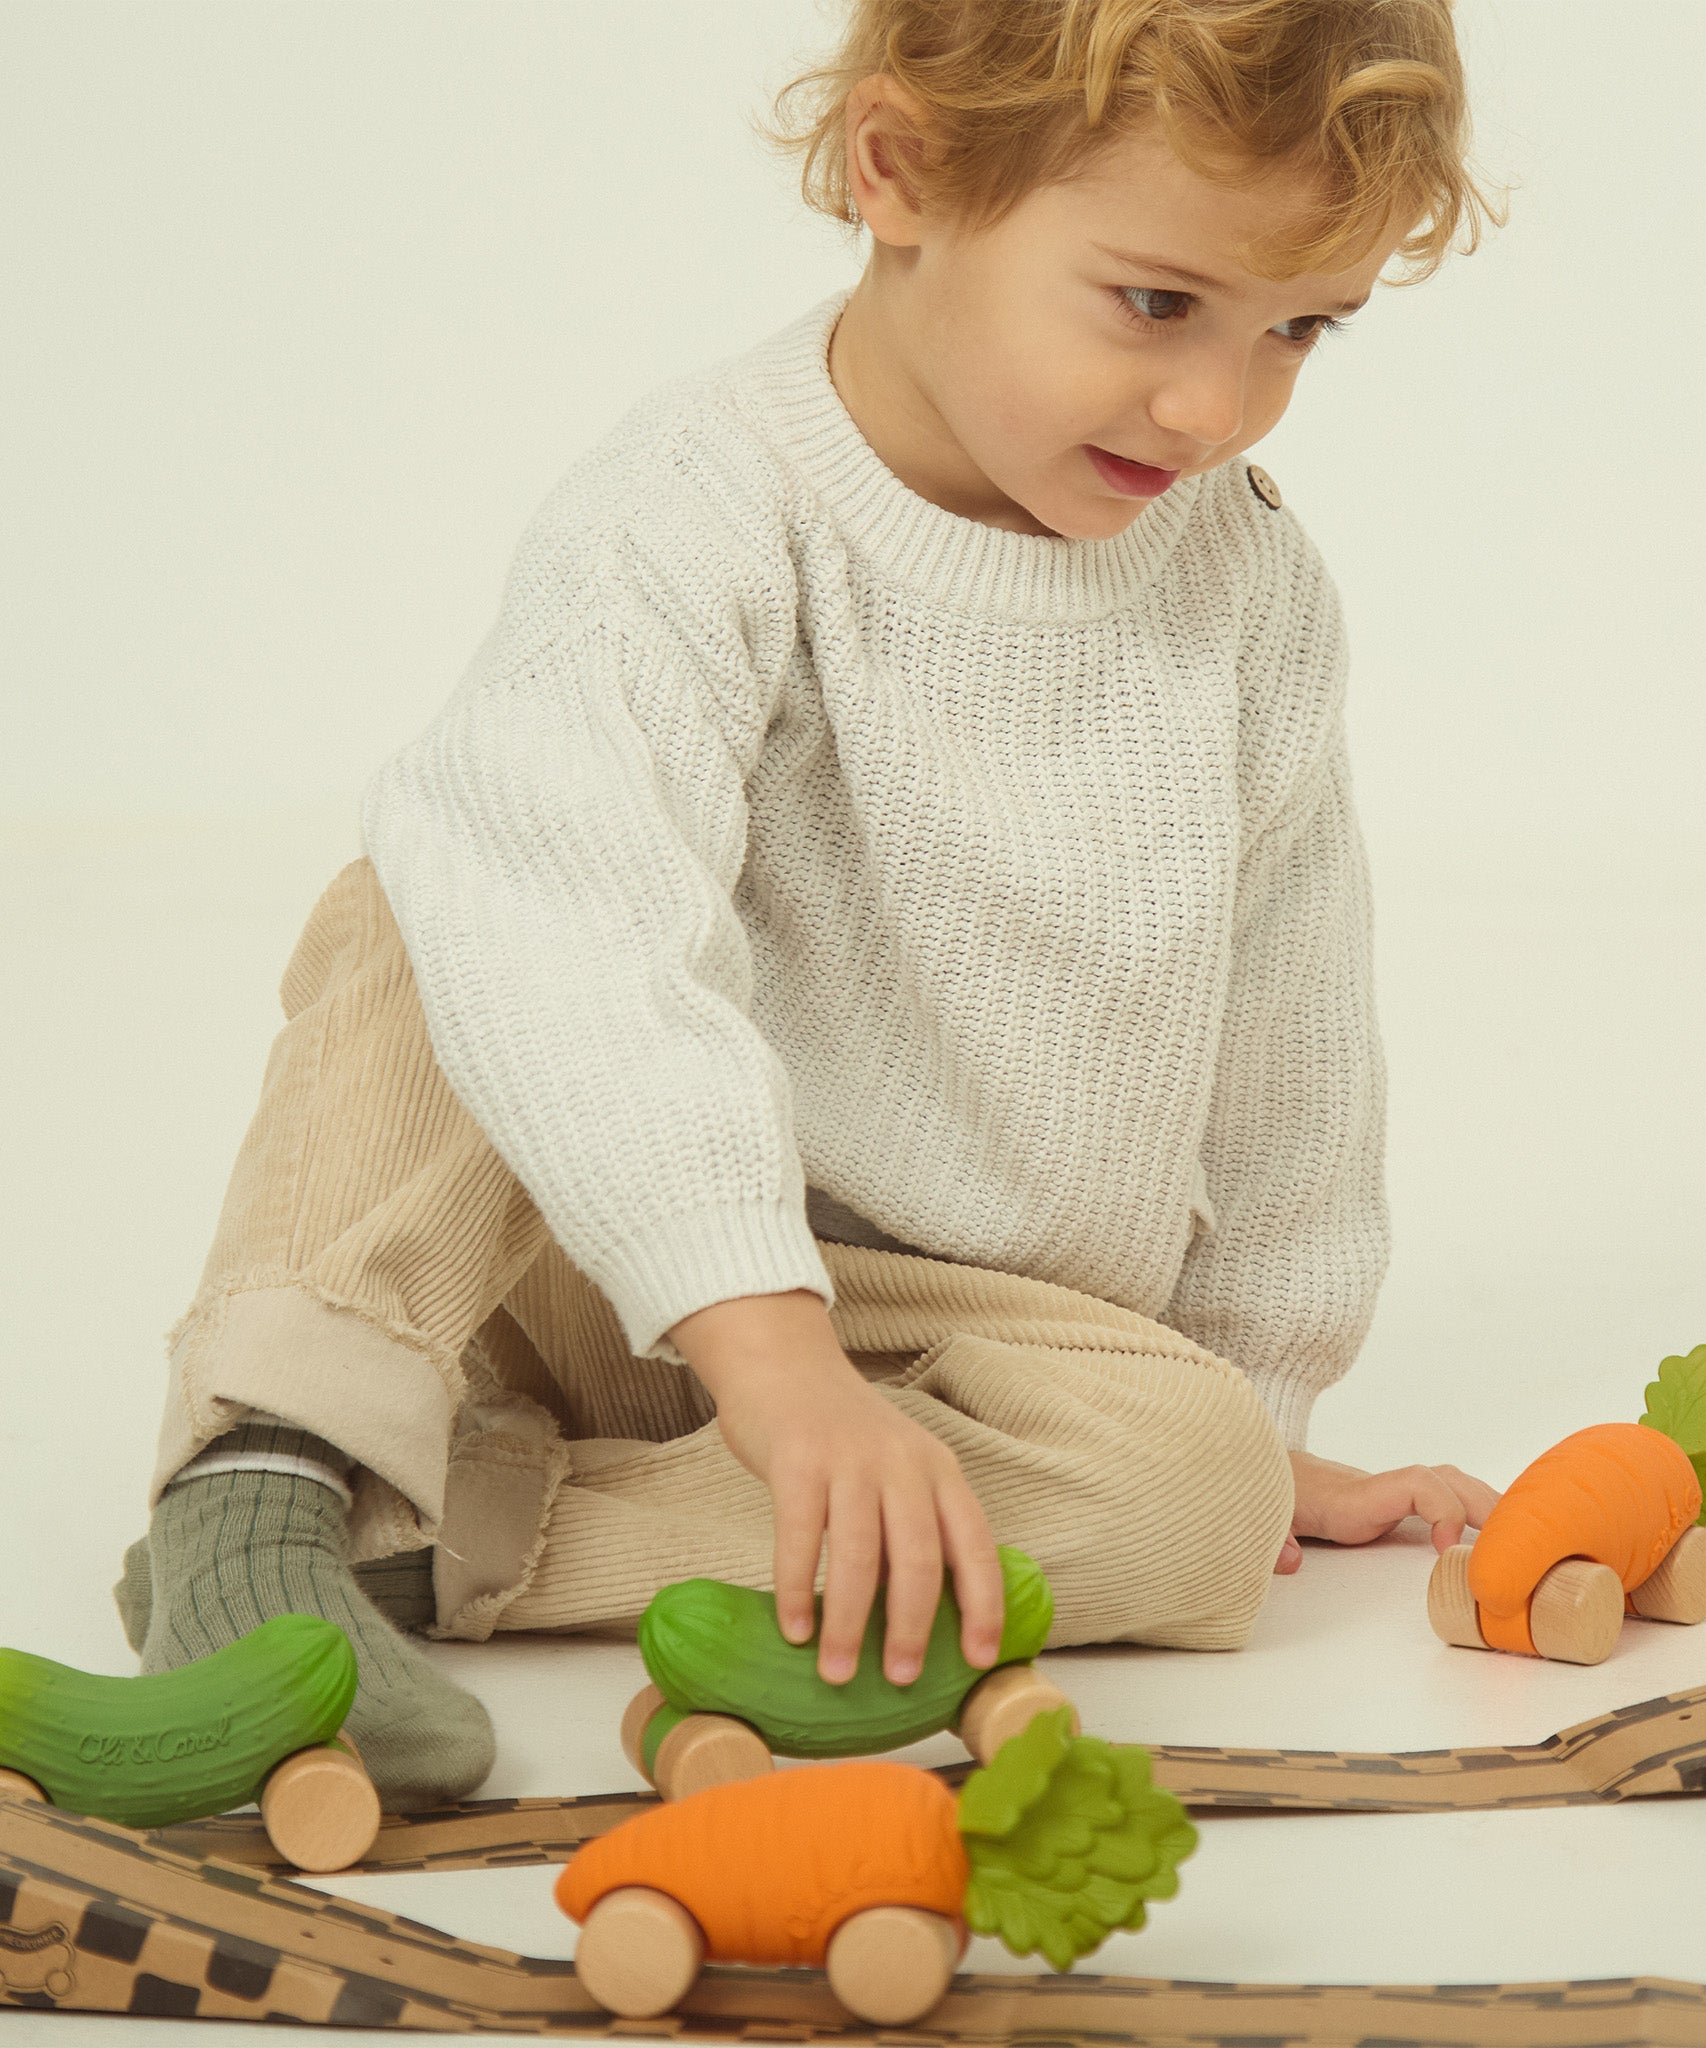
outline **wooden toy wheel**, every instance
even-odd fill
[[[676,1800],[707,1787],[761,1776],[773,1771],[774,1763],[768,1745],[752,1726],[733,1717],[713,1714],[691,1714],[672,1728],[659,1745],[652,1779],[664,1800]]]
[[[903,2026],[915,2022],[932,2009],[947,1991],[967,1942],[963,1928],[945,1916],[915,1907],[883,1906],[856,1912],[838,1927],[829,1944],[825,1967],[831,1991],[853,2016],[873,2026]]]
[[[1473,1546],[1461,1544],[1450,1547],[1436,1559],[1428,1584],[1427,1603],[1428,1619],[1435,1635],[1448,1644],[1485,1649],[1490,1648],[1481,1632],[1475,1602],[1468,1583],[1468,1565]]]
[[[351,1744],[348,1749],[325,1746],[300,1750],[279,1763],[268,1776],[259,1801],[266,1831],[278,1853],[299,1870],[324,1873],[345,1869],[365,1856],[380,1829],[381,1811],[378,1796]]]
[[[590,1996],[602,2007],[623,2018],[653,2018],[671,2009],[694,1984],[704,1959],[705,1941],[697,1922],[676,1900],[656,1889],[634,1886],[612,1890],[597,1902],[582,1925],[576,1946],[575,1971]]]
[[[1610,1655],[1620,1635],[1625,1608],[1624,1590],[1619,1574],[1609,1566],[1574,1557],[1555,1565],[1541,1580],[1530,1601],[1529,1628],[1537,1652],[1543,1657],[1585,1665],[1597,1664]]]
[[[957,1733],[980,1764],[988,1764],[1006,1741],[1023,1731],[1037,1714],[1071,1704],[1064,1693],[1028,1663],[1002,1666],[980,1678],[963,1701],[956,1723]],[[1074,1735],[1082,1730],[1076,1707],[1071,1714]]]
[[[1658,1568],[1629,1595],[1629,1605],[1636,1614],[1646,1618],[1691,1625],[1706,1620],[1706,1528],[1698,1525],[1686,1529]]]
[[[620,1739],[623,1752],[637,1773],[649,1783],[653,1780],[644,1765],[642,1744],[645,1730],[655,1713],[667,1703],[660,1689],[654,1684],[649,1683],[629,1701],[621,1722]]]
[[[24,1774],[8,1769],[0,1769],[0,1796],[47,1803],[45,1794],[40,1786]]]

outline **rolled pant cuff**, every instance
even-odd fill
[[[502,1625],[506,1610],[529,1591],[548,1541],[552,1505],[572,1471],[571,1447],[556,1434],[544,1412],[517,1400],[492,1417],[493,1426],[466,1431],[456,1439],[447,1478],[446,1507],[433,1559],[437,1625],[428,1632],[440,1639],[485,1641]]]
[[[433,1542],[443,1513],[446,1459],[456,1398],[450,1379],[458,1373],[351,1307],[335,1304],[304,1283],[234,1286],[196,1304],[168,1336],[171,1384],[149,1496],[150,1507],[183,1465],[209,1442],[259,1411],[321,1435],[360,1464],[349,1522],[352,1563]]]

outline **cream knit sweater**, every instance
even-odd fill
[[[1346,659],[1335,589],[1294,514],[1261,501],[1241,460],[1180,482],[1106,542],[1019,535],[962,519],[911,494],[861,438],[826,372],[839,294],[731,364],[657,392],[560,480],[522,537],[496,624],[441,713],[373,777],[363,800],[364,841],[406,941],[438,1061],[569,1255],[609,1296],[633,1352],[680,1361],[664,1330],[694,1309],[734,1296],[806,1287],[835,1299],[806,1208],[928,1253],[1068,1285],[1165,1321],[1246,1370],[1297,1448],[1314,1398],[1349,1368],[1367,1328],[1389,1248],[1382,1176],[1384,1075],[1371,994],[1370,907],[1342,730]]]

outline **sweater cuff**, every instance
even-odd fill
[[[834,1305],[834,1288],[801,1203],[762,1200],[724,1204],[670,1214],[627,1234],[596,1277],[616,1313],[631,1351],[638,1357],[658,1359],[685,1367],[687,1362],[665,1333],[684,1316],[724,1299],[805,1288],[820,1293],[827,1307]]]
[[[1248,1375],[1254,1388],[1273,1417],[1287,1451],[1306,1450],[1307,1431],[1312,1409],[1321,1389],[1294,1375],[1255,1371]]]

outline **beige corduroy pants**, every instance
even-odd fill
[[[343,868],[311,911],[280,986],[286,1022],[274,1044],[195,1300],[169,1334],[170,1385],[152,1497],[207,1441],[258,1411],[313,1429],[360,1462],[350,1533],[355,1560],[434,1543],[439,1632],[472,1640],[520,1629],[629,1633],[659,1585],[696,1574],[767,1586],[772,1536],[767,1490],[726,1449],[702,1385],[683,1367],[631,1355],[608,1300],[559,1248],[527,1194],[448,1086],[431,1048],[408,956],[370,861]],[[1058,1602],[1052,1644],[1133,1641],[1210,1649],[1242,1644],[1263,1598],[1291,1513],[1291,1471],[1273,1422],[1241,1373],[1168,1328],[1092,1296],[1001,1271],[819,1239],[838,1296],[830,1316],[841,1345],[892,1402],[952,1447],[1001,1539],[1038,1558]]]

